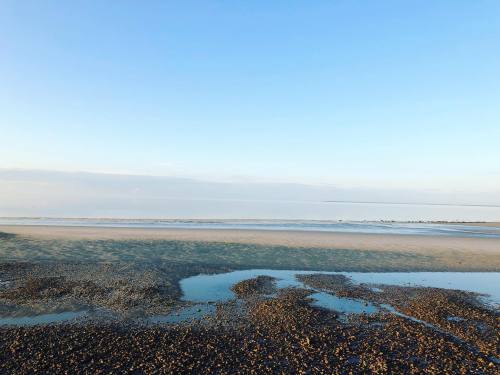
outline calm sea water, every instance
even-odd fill
[[[386,222],[350,221],[300,220],[168,220],[146,219],[78,219],[46,218],[0,218],[0,225],[39,225],[62,226],[111,227],[140,228],[205,229],[238,229],[311,231],[357,233],[378,234],[438,235],[444,236],[500,238],[500,228],[477,225],[457,224]]]
[[[484,221],[491,222],[500,221],[500,205],[465,205],[435,204],[391,203],[346,202],[271,200],[204,199],[182,199],[170,198],[132,199],[125,202],[109,198],[99,202],[89,203],[88,207],[69,205],[65,207],[53,206],[41,203],[41,207],[28,208],[24,211],[10,212],[8,202],[3,202],[0,196],[0,217],[9,216],[38,217],[89,217],[112,218],[129,218],[222,219],[310,220],[351,221],[397,221],[401,222],[416,221],[449,221],[472,222]]]

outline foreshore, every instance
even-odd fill
[[[500,238],[476,238],[470,237],[351,233],[271,230],[125,228],[56,226],[0,226],[0,232],[12,234],[18,238],[9,249],[5,249],[0,255],[6,260],[39,259],[49,259],[57,261],[87,260],[94,261],[112,261],[124,259],[142,261],[153,256],[166,261],[187,261],[223,263],[232,267],[246,266],[261,267],[324,269],[370,271],[500,271]],[[176,243],[182,248],[194,244],[202,250],[165,250],[165,242]],[[153,244],[136,247],[132,250],[126,243],[130,241]],[[96,246],[78,247],[78,241],[91,242]],[[209,247],[211,257],[200,248]],[[121,244],[119,250],[114,244]]]
[[[22,236],[45,239],[84,240],[129,240],[133,239],[150,240],[161,240],[194,241],[232,243],[297,247],[363,250],[426,251],[456,251],[475,252],[500,254],[500,238],[484,238],[414,235],[349,233],[335,232],[314,231],[231,229],[182,229],[160,228],[139,228],[56,226],[0,226],[0,232],[10,233]]]
[[[192,276],[222,274],[235,270],[256,269],[371,272],[460,271],[500,271],[500,240],[493,238],[334,233],[295,231],[205,229],[158,229],[42,226],[0,226],[0,320],[0,373],[184,373],[254,373],[256,368],[263,373],[304,373],[312,369],[317,373],[337,373],[349,371],[355,373],[498,373],[498,308],[484,303],[479,294],[460,290],[404,285],[354,283],[346,276],[315,273],[297,278],[304,285],[292,287],[281,286],[276,278],[258,275],[230,285],[235,295],[231,300],[218,299],[219,288],[214,295],[204,295],[204,302],[187,299],[182,281]],[[341,311],[344,303],[370,309],[367,313]],[[314,304],[317,293],[333,303],[330,307]],[[495,272],[481,275],[480,280],[497,280]],[[179,320],[186,311],[194,316]],[[34,324],[12,323],[23,319]],[[61,317],[61,321],[37,322]]]

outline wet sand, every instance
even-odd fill
[[[500,239],[494,238],[481,238],[438,236],[386,234],[341,233],[314,231],[253,230],[213,229],[165,229],[133,228],[115,228],[44,226],[0,226],[0,231],[25,236],[43,239],[90,240],[127,240],[132,239],[193,241],[239,243],[265,245],[278,245],[294,247],[322,248],[366,250],[444,251],[489,252],[500,255]]]
[[[416,270],[496,271],[500,271],[500,238],[480,238],[441,236],[336,233],[322,232],[257,230],[191,229],[158,229],[124,228],[66,227],[42,226],[0,226],[0,232],[15,234],[22,238],[44,241],[58,240],[67,241],[173,241],[206,243],[243,244],[263,246],[279,246],[287,248],[315,250],[325,249],[362,252],[375,255],[378,251],[382,259],[382,253],[390,253],[399,257],[401,262],[409,262],[412,255],[422,260],[427,259],[425,263],[408,263],[409,266],[414,265]],[[31,255],[18,250],[17,257],[21,257]],[[397,270],[397,263],[387,269]],[[54,247],[53,252],[57,255],[58,250]],[[373,259],[375,266],[378,259]],[[404,267],[400,270],[409,270]]]

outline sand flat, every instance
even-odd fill
[[[483,238],[389,234],[377,234],[301,231],[269,230],[201,229],[143,228],[74,227],[70,226],[0,226],[0,231],[17,235],[44,239],[89,240],[110,239],[115,240],[138,239],[192,241],[238,243],[265,245],[278,245],[296,247],[367,250],[373,251],[380,250],[423,252],[433,252],[448,251],[485,254],[486,253],[500,255],[500,238]]]
[[[241,266],[269,266],[270,261],[275,267],[300,268],[335,269],[345,267],[350,270],[369,271],[377,270],[424,271],[493,271],[500,272],[500,238],[490,238],[390,234],[372,234],[328,232],[271,230],[199,229],[78,227],[70,226],[0,226],[0,232],[11,233],[30,241],[32,245],[15,242],[4,248],[2,256],[6,259],[50,259],[115,261],[126,259],[147,260],[153,255],[164,260],[207,262],[207,255],[202,251],[191,251],[188,242],[212,244],[210,262]],[[172,252],[161,245],[146,244],[139,250],[123,242],[129,241],[176,241],[187,245]],[[104,248],[93,246],[78,250],[80,240],[92,241],[108,240],[122,244],[101,244]],[[272,246],[283,248],[243,250],[234,248],[230,244],[239,244],[251,246]],[[214,251],[213,246],[220,243],[228,246],[220,246],[220,251]],[[49,244],[52,239],[59,244]],[[39,242],[41,246],[31,246]],[[294,251],[287,252],[287,248]]]

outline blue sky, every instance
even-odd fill
[[[105,172],[197,178],[214,181],[282,182],[335,185],[344,188],[403,189],[480,192],[500,191],[500,1],[187,1],[1,1],[0,6],[0,168]]]

